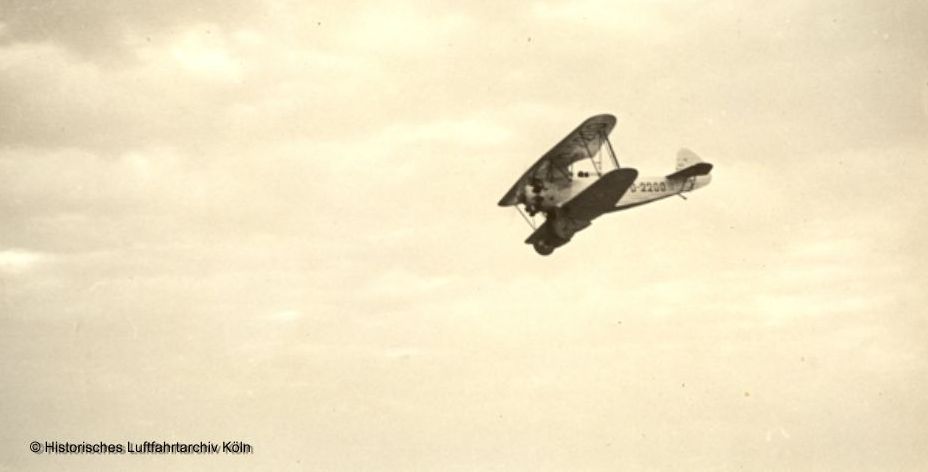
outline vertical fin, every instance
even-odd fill
[[[689,167],[695,164],[703,162],[701,158],[696,154],[692,151],[686,148],[682,148],[677,152],[676,171]]]

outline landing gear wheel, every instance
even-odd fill
[[[538,254],[545,256],[552,254],[555,248],[547,243],[546,241],[542,240],[538,240],[533,243],[533,247]]]

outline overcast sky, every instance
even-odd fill
[[[333,471],[928,470],[928,303],[924,231],[928,226],[928,7],[923,1],[602,1],[462,4],[271,1],[46,2],[0,0],[0,433],[0,470],[329,470]],[[515,212],[495,205],[523,170],[585,118],[605,111],[619,117],[612,139],[622,163],[654,176],[671,172],[677,148],[687,146],[715,165],[713,183],[687,200],[672,199],[605,217],[546,259],[522,243],[531,231]],[[27,448],[30,441],[245,441],[256,448],[251,456],[35,456]]]

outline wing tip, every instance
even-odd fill
[[[511,206],[517,204],[517,199],[515,193],[511,191],[503,196],[501,200],[498,202],[498,206],[503,207]]]
[[[613,126],[617,121],[616,116],[610,113],[602,113],[600,114],[594,115],[587,119],[586,122],[599,121],[603,121],[610,122]]]

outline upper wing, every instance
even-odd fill
[[[518,203],[519,195],[530,180],[537,179],[546,182],[562,183],[570,180],[569,171],[569,166],[576,161],[593,156],[600,150],[605,138],[612,130],[616,123],[616,119],[613,115],[604,114],[590,117],[580,125],[544,155],[521,176],[499,202],[499,206],[510,206]]]

